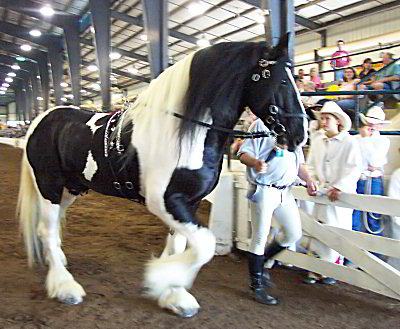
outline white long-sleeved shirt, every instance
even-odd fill
[[[362,174],[371,177],[378,177],[382,176],[383,172],[383,167],[387,162],[387,154],[389,150],[390,144],[390,140],[386,137],[379,134],[379,132],[375,132],[371,137],[361,137],[361,135],[357,135],[355,138],[360,148],[362,160]],[[380,169],[372,172],[368,170],[368,165],[376,167]]]
[[[399,168],[392,173],[390,180],[388,191],[388,196],[392,198],[400,199],[400,168]],[[391,216],[393,221],[398,225],[400,225],[400,216]]]
[[[357,182],[361,173],[361,157],[360,150],[356,141],[348,132],[344,131],[329,139],[326,135],[318,135],[313,141],[310,148],[307,160],[307,164],[309,173],[312,178],[318,181],[320,188],[325,188],[333,186],[341,191],[348,193],[356,193]]]

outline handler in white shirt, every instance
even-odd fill
[[[361,157],[359,148],[355,139],[349,135],[348,131],[351,127],[351,121],[348,115],[334,102],[326,102],[320,112],[316,112],[322,128],[325,130],[325,134],[316,137],[313,141],[310,148],[307,161],[309,175],[317,183],[319,193],[325,193],[331,201],[335,201],[339,199],[341,191],[348,193],[356,193],[356,185],[361,172]],[[352,209],[329,205],[316,204],[313,211],[313,215],[319,222],[342,228],[351,230],[352,226]],[[315,239],[308,240],[308,246],[310,250],[318,254],[320,258],[332,262],[338,262],[340,254]],[[303,282],[312,284],[319,280],[323,283],[330,284],[336,283],[333,278],[326,278],[320,277],[311,273]],[[316,192],[308,190],[309,195],[316,195]]]
[[[360,134],[355,137],[360,148],[362,159],[362,172],[359,180],[357,183],[357,194],[384,195],[383,184],[383,167],[387,162],[387,155],[390,145],[390,140],[386,137],[380,135],[379,131],[383,126],[391,123],[391,121],[385,120],[385,113],[380,107],[375,106],[368,110],[366,115],[360,114],[361,125]],[[353,215],[353,221],[352,228],[356,231],[367,232],[372,234],[381,235],[384,227],[381,225],[380,214],[375,214],[354,210]]]
[[[301,147],[297,147],[295,151],[290,153],[284,145],[277,145],[275,137],[263,137],[265,138],[246,139],[239,150],[240,161],[247,166],[246,171],[249,188],[248,197],[250,201],[252,234],[248,252],[248,259],[250,282],[250,289],[254,299],[258,302],[269,305],[277,304],[280,300],[268,294],[266,289],[270,285],[269,278],[263,275],[267,274],[264,270],[264,263],[297,241],[302,235],[301,223],[297,205],[291,191],[291,186],[295,184],[298,176],[307,183],[311,182],[304,164],[304,157]],[[271,224],[272,215],[274,215],[281,229],[275,240],[266,246],[267,239]],[[249,132],[265,132],[270,131],[259,118],[251,125]]]

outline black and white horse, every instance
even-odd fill
[[[60,222],[65,216],[65,211],[79,195],[91,189],[104,194],[127,198],[144,203],[148,209],[188,242],[188,246],[182,253],[166,252],[160,258],[152,260],[146,265],[144,283],[149,295],[157,300],[160,307],[169,309],[183,317],[188,317],[197,313],[200,305],[188,291],[201,267],[212,259],[215,249],[215,239],[210,230],[199,225],[195,217],[196,206],[215,186],[219,177],[224,146],[229,134],[225,131],[232,129],[246,106],[265,122],[292,150],[307,138],[305,113],[291,73],[287,54],[288,36],[282,38],[278,46],[271,48],[263,43],[223,43],[195,52],[166,70],[141,94],[129,110],[112,114],[97,114],[74,107],[60,106],[39,115],[32,123],[27,134],[26,147],[23,158],[17,213],[19,217],[30,264],[37,260],[45,260],[49,267],[46,284],[49,297],[73,304],[82,302],[85,291],[66,268],[67,261],[61,247]],[[211,128],[201,124],[210,123]]]

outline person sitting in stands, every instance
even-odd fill
[[[369,90],[394,90],[399,88],[400,82],[399,84],[400,78],[400,64],[395,63],[391,65],[386,69],[384,68],[393,62],[393,53],[385,52],[382,57],[382,62],[385,67],[375,74],[375,81],[371,83],[368,87]]]
[[[362,79],[370,74],[374,72],[376,72],[376,70],[372,68],[372,62],[371,58],[366,58],[363,62],[363,68],[359,75],[359,78]],[[365,85],[368,85],[372,83],[375,79],[375,77],[373,77],[373,78],[362,83]]]
[[[310,80],[313,84],[313,86],[315,90],[323,88],[323,83],[322,85],[320,77],[316,68],[312,68],[310,71]]]
[[[304,80],[305,76],[304,69],[299,69],[298,74],[296,78],[302,80]]]
[[[344,80],[340,87],[340,91],[352,91],[356,90],[356,84],[360,81],[357,78],[356,71],[351,67],[344,69]],[[337,99],[336,103],[347,113],[354,122],[355,115],[352,109],[355,109],[356,105],[356,100],[354,95],[340,95]]]

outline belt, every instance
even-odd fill
[[[276,186],[275,184],[271,184],[269,185],[265,185],[263,186],[275,188],[279,190],[282,190],[287,188],[288,187],[290,186]]]

